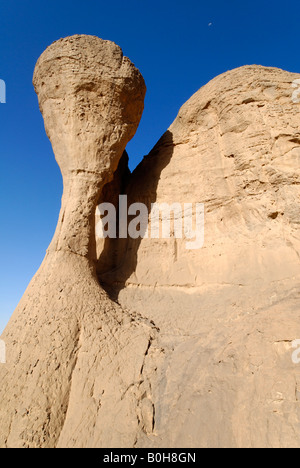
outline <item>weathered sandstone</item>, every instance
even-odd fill
[[[250,446],[300,446],[299,404],[300,368],[292,362],[292,340],[300,338],[300,261],[300,105],[292,101],[292,82],[300,76],[270,67],[248,66],[222,74],[202,88],[182,107],[176,120],[151,152],[134,172],[127,187],[128,203],[143,202],[149,207],[151,203],[205,203],[205,243],[201,250],[186,250],[186,239],[133,239],[114,241],[111,269],[103,265],[103,253],[99,255],[98,272],[103,285],[122,306],[141,313],[160,329],[159,337],[150,350],[164,349],[164,359],[157,361],[156,371],[150,369],[156,418],[155,428],[158,438],[143,440],[142,445],[165,446]]]
[[[57,229],[42,266],[32,281],[2,336],[7,348],[7,364],[0,366],[0,447],[298,447],[300,442],[300,367],[292,362],[292,341],[300,337],[300,235],[300,155],[299,104],[292,102],[292,82],[300,76],[273,68],[249,66],[228,72],[216,78],[201,89],[182,107],[176,120],[131,176],[128,171],[125,147],[134,134],[141,118],[145,89],[143,77],[115,44],[90,36],[76,36],[55,42],[40,57],[34,73],[34,83],[46,129],[63,176],[64,190]],[[117,203],[119,193],[128,194],[128,203],[143,202],[149,207],[154,202],[205,203],[205,243],[200,250],[186,250],[186,239],[95,239],[96,205],[104,201]]]
[[[43,264],[29,286],[2,337],[7,346],[7,364],[1,366],[0,445],[6,447],[93,446],[111,444],[133,445],[143,418],[138,419],[137,397],[125,392],[131,383],[140,381],[144,358],[155,329],[152,324],[135,314],[130,314],[111,301],[100,287],[95,272],[95,258],[94,213],[104,184],[111,180],[128,141],[134,134],[142,114],[145,88],[143,79],[138,71],[115,44],[88,36],[76,36],[55,42],[40,57],[34,73],[34,83],[46,129],[63,175],[64,189],[61,211],[56,232]],[[117,415],[120,420],[115,431],[109,429],[115,426]],[[138,396],[141,384],[136,383]]]

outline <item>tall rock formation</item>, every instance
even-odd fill
[[[90,36],[76,36],[55,42],[40,57],[34,73],[34,83],[47,132],[64,179],[62,206],[57,229],[42,266],[32,281],[2,336],[7,348],[7,365],[0,365],[0,447],[297,447],[300,441],[300,367],[292,362],[292,340],[300,338],[299,258],[300,154],[299,105],[292,100],[292,82],[300,76],[272,68],[248,66],[220,75],[200,90],[183,106],[173,124],[132,175],[128,174],[125,146],[135,132],[142,114],[145,86],[141,75],[115,44]],[[96,204],[105,201],[116,203],[120,192],[128,195],[128,203],[144,202],[150,209],[151,203],[205,203],[205,240],[202,249],[187,250],[187,238],[159,238],[95,240]]]
[[[52,447],[62,445],[84,446],[111,443],[133,446],[140,422],[133,396],[125,393],[132,381],[139,381],[144,358],[152,335],[155,331],[149,322],[123,310],[109,299],[97,281],[95,265],[96,258],[94,213],[104,185],[111,180],[127,143],[134,135],[142,114],[145,91],[143,77],[115,44],[91,36],[75,36],[55,42],[39,58],[34,75],[34,83],[46,129],[63,176],[64,188],[61,211],[56,232],[43,264],[31,283],[2,336],[7,348],[7,364],[0,367],[0,445],[6,447]],[[120,419],[114,434],[109,425],[115,426],[117,414]]]
[[[110,241],[107,245],[114,253],[110,267],[103,263],[103,252],[99,254],[98,272],[103,285],[122,306],[141,313],[160,329],[157,348],[164,349],[164,358],[157,364],[152,383],[156,420],[155,427],[158,438],[153,440],[153,446],[244,446],[299,446],[300,436],[300,367],[292,362],[292,342],[300,337],[300,231],[300,104],[294,102],[292,82],[300,76],[282,70],[257,66],[246,66],[217,77],[197,92],[181,109],[177,118],[155,147],[134,172],[124,193],[128,194],[128,206],[137,202],[145,203],[150,211],[151,203],[194,203],[205,203],[205,240],[202,249],[187,250],[187,238],[158,239],[148,238]]]

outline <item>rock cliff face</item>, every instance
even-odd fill
[[[110,269],[99,254],[98,270],[101,282],[110,293],[122,306],[141,313],[161,330],[152,353],[164,348],[164,355],[152,376],[153,399],[156,417],[154,446],[299,446],[299,407],[300,367],[292,363],[292,341],[300,335],[299,257],[300,251],[300,105],[292,101],[292,82],[300,76],[280,70],[256,66],[247,66],[221,75],[202,88],[182,107],[176,120],[151,152],[134,172],[124,193],[128,194],[128,204],[143,202],[150,208],[151,203],[205,203],[205,240],[202,249],[187,250],[186,238],[119,240],[111,241],[109,247],[114,252]]]
[[[37,63],[34,75],[34,83],[45,125],[64,178],[64,191],[57,229],[42,266],[32,281],[3,335],[7,350],[7,364],[0,367],[1,378],[0,439],[1,447],[16,447],[93,446],[109,444],[133,445],[143,420],[138,418],[136,401],[141,390],[139,383],[136,398],[126,391],[133,381],[140,382],[144,359],[152,336],[156,331],[151,323],[135,314],[130,314],[109,299],[98,283],[95,265],[96,258],[94,213],[104,185],[112,178],[127,143],[134,134],[142,114],[145,88],[143,79],[138,71],[115,44],[87,36],[77,36],[56,42],[46,50]],[[116,431],[111,431],[119,417]]]
[[[58,227],[43,264],[29,286],[2,337],[7,346],[7,365],[0,365],[0,446],[9,447],[298,447],[300,440],[300,368],[292,362],[292,341],[300,337],[299,259],[300,255],[300,154],[299,105],[292,100],[292,82],[300,76],[272,68],[248,66],[220,75],[200,90],[183,106],[173,124],[132,175],[128,174],[125,146],[135,132],[142,114],[145,86],[141,75],[115,44],[89,36],[74,36],[55,43],[46,50],[37,63],[33,79],[47,131],[64,178],[64,191]],[[95,214],[97,204],[104,201],[117,203],[119,192],[128,195],[128,205],[142,201],[149,209],[152,203],[205,203],[205,239],[202,249],[187,250],[187,238],[159,238],[95,240]]]

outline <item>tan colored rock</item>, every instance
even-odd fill
[[[300,255],[299,220],[299,160],[300,154],[299,105],[292,101],[292,82],[300,76],[279,70],[254,66],[241,68],[217,77],[192,97],[182,108],[174,123],[129,179],[126,189],[123,185],[128,176],[124,150],[127,142],[134,134],[142,112],[145,89],[141,76],[116,45],[91,36],[76,36],[55,42],[39,59],[34,78],[46,129],[64,178],[64,192],[57,230],[41,268],[31,283],[2,337],[7,345],[7,365],[0,365],[0,446],[5,447],[297,447],[300,441],[299,420],[300,368],[292,362],[292,341],[300,337],[299,259]],[[95,240],[95,213],[97,202],[116,201],[120,192],[128,193],[128,202],[205,203],[205,243],[201,250],[186,250],[186,239]],[[113,301],[98,284],[96,268],[101,281]]]
[[[91,36],[75,36],[56,42],[43,53],[36,65],[33,82],[39,98],[40,109],[43,115],[47,134],[52,144],[56,159],[61,169],[64,181],[64,195],[58,228],[50,249],[60,250],[64,249],[95,259],[95,246],[87,244],[95,238],[91,233],[95,207],[104,185],[111,180],[127,143],[133,137],[142,115],[145,92],[144,80],[139,72],[123,54],[120,48],[113,43]]]
[[[149,353],[156,361],[156,372],[150,362],[144,369],[151,377],[156,418],[155,433],[157,437],[140,439],[140,446],[221,447],[298,447],[300,442],[300,408],[299,404],[300,368],[292,362],[292,340],[300,338],[300,261],[300,105],[292,101],[292,82],[300,76],[273,68],[247,66],[221,75],[202,88],[182,107],[176,120],[153,150],[134,172],[127,188],[128,203],[143,202],[150,208],[151,203],[205,203],[205,241],[202,250],[186,250],[186,239],[133,239],[114,241],[114,268],[109,272],[100,258],[98,268],[101,281],[122,306],[140,313],[154,321],[160,332]],[[165,349],[163,360],[155,355],[155,349]]]
[[[130,314],[111,301],[100,287],[95,272],[95,209],[105,183],[111,180],[128,141],[134,135],[142,113],[145,90],[144,78],[115,44],[90,36],[75,36],[55,42],[40,57],[34,73],[34,83],[45,122],[45,126],[63,175],[64,185],[62,207],[56,232],[43,264],[29,286],[2,337],[6,344],[8,364],[0,366],[0,446],[7,447],[93,446],[119,443],[130,446],[135,443],[140,424],[136,399],[126,390],[134,383],[138,397],[144,358],[155,330],[152,325],[135,314]],[[112,429],[121,414],[121,420],[114,434]]]

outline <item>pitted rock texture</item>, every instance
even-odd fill
[[[111,301],[99,285],[95,271],[96,254],[94,212],[105,183],[111,180],[128,141],[134,134],[142,114],[145,91],[144,80],[139,72],[115,44],[90,36],[76,36],[55,42],[40,57],[34,73],[34,83],[46,129],[63,175],[64,189],[61,211],[56,232],[41,268],[33,279],[2,336],[7,348],[7,364],[0,367],[0,447],[69,447],[103,446],[110,444],[134,445],[143,426],[152,427],[152,415],[140,415],[140,400],[143,394],[151,396],[147,383],[147,377],[143,378],[143,363],[156,330],[152,323],[136,314],[130,313]],[[135,388],[135,396],[126,389]]]
[[[300,337],[300,259],[300,105],[292,101],[293,82],[299,75],[276,69],[257,66],[247,66],[220,75],[198,91],[181,109],[173,124],[151,152],[133,173],[127,187],[128,203],[144,202],[150,211],[151,203],[205,203],[205,239],[203,249],[186,250],[186,239],[160,239],[114,240],[111,269],[103,260],[107,255],[99,254],[98,273],[103,285],[122,306],[141,313],[160,328],[159,345],[166,355],[157,366],[152,383],[156,420],[155,429],[158,437],[151,440],[152,446],[255,447],[300,446],[300,408],[299,403],[300,367],[292,363],[292,341]],[[149,438],[140,443],[148,447]]]
[[[75,36],[55,42],[39,58],[35,69],[33,81],[39,100],[40,109],[43,115],[47,134],[52,144],[56,159],[61,169],[64,181],[64,191],[61,214],[56,235],[51,246],[54,250],[66,249],[82,255],[95,258],[94,232],[90,232],[93,226],[94,208],[104,185],[111,180],[128,141],[133,137],[142,115],[146,88],[141,74],[114,43],[91,36]]]
[[[2,337],[7,344],[7,365],[0,365],[0,446],[10,447],[298,447],[300,440],[300,368],[292,362],[292,341],[300,337],[299,244],[299,160],[300,154],[299,105],[292,101],[292,83],[299,75],[265,67],[249,66],[220,75],[200,90],[182,107],[176,120],[151,152],[130,177],[124,147],[134,133],[142,113],[145,88],[142,77],[116,45],[91,36],[75,36],[55,42],[39,59],[33,76],[46,129],[64,178],[64,191],[58,227],[43,264],[29,286]],[[205,203],[205,243],[200,250],[186,250],[186,239],[112,239],[95,241],[95,205],[104,201],[117,202],[119,193],[128,194],[128,203],[143,202],[149,207],[154,202]]]

